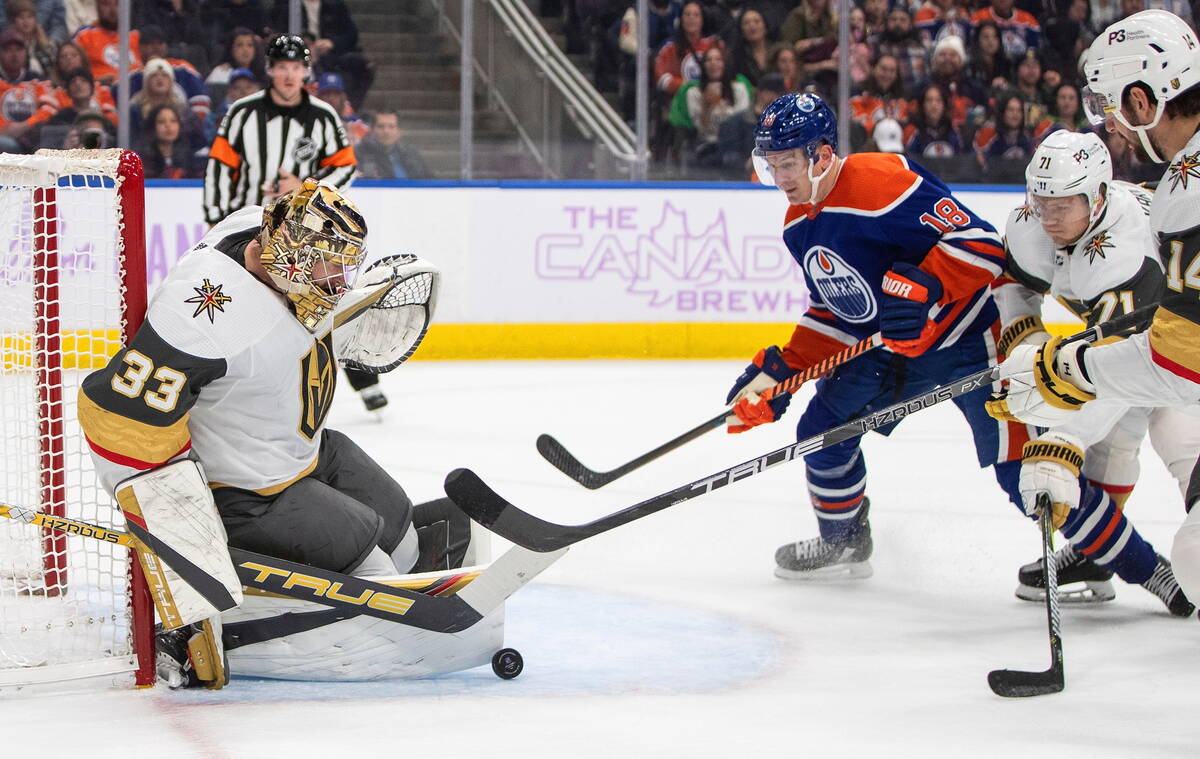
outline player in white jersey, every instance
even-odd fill
[[[1039,346],[1049,339],[1040,315],[1046,294],[1058,299],[1090,326],[1161,300],[1165,279],[1148,218],[1152,194],[1141,187],[1112,180],[1111,160],[1104,142],[1094,134],[1059,131],[1049,136],[1037,149],[1027,169],[1027,202],[1010,213],[1006,228],[1007,271],[993,289],[1005,328],[1000,350],[1006,354],[1021,345]],[[1062,529],[1069,542],[1054,555],[1064,601],[1105,601],[1114,598],[1109,563],[1115,558],[1125,577],[1140,581],[1153,575],[1159,561],[1148,544],[1137,551],[1140,538],[1130,524],[1127,538],[1117,529],[1107,529],[1117,509],[1121,509],[1139,477],[1138,449],[1148,430],[1153,446],[1179,484],[1182,497],[1200,449],[1200,428],[1175,408],[1130,408],[1124,403],[1102,402],[1091,404],[1064,425],[1038,438],[1034,444],[1068,438],[1086,453],[1081,471],[1089,490]],[[1044,576],[1040,559],[1020,570],[1017,597],[1039,602],[1044,596]],[[1170,593],[1163,601],[1175,600],[1177,586],[1172,583],[1161,588]],[[1191,612],[1179,593],[1176,611]]]
[[[79,416],[102,482],[111,490],[132,480],[152,485],[148,491],[179,502],[214,505],[232,546],[341,573],[375,577],[460,566],[468,551],[471,523],[447,498],[415,506],[398,483],[345,435],[324,427],[336,384],[335,337],[351,357],[376,356],[382,370],[399,364],[423,334],[424,320],[409,345],[373,339],[361,331],[380,324],[373,300],[350,288],[365,253],[366,222],[352,203],[335,190],[310,179],[269,206],[243,208],[214,226],[174,268],[150,302],[143,326],[107,366],[84,379],[79,397]],[[159,652],[180,663],[178,675],[194,685],[205,674],[187,670],[185,649],[202,639],[209,657],[223,658],[220,623],[200,625],[159,634]],[[378,298],[414,257],[383,260],[356,279]],[[244,623],[253,604],[250,596],[237,618]],[[242,637],[261,638],[267,633],[242,630]]]
[[[1200,45],[1194,32],[1179,18],[1165,11],[1141,11],[1109,26],[1093,41],[1084,70],[1089,83],[1084,99],[1089,118],[1121,136],[1154,163],[1173,157],[1151,203],[1151,228],[1157,234],[1166,271],[1166,290],[1148,331],[1112,344],[1089,346],[1079,341],[1062,347],[1054,338],[1041,347],[1021,346],[1002,365],[1002,376],[1009,379],[1008,410],[1024,420],[1044,426],[1061,425],[1096,399],[1124,402],[1136,406],[1170,406],[1194,410],[1200,400]],[[1195,469],[1184,501],[1189,513],[1174,540],[1171,556],[1178,582],[1189,595],[1200,597],[1200,481]],[[1041,461],[1029,479],[1030,490],[1050,493],[1054,502],[1069,508],[1078,503],[1078,488],[1066,461]]]

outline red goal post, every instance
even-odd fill
[[[145,224],[142,163],[134,152],[118,150],[40,151],[33,156],[0,154],[0,239],[5,240],[0,275],[0,490],[0,506],[37,511],[123,530],[121,513],[94,473],[87,444],[76,420],[76,396],[81,378],[102,366],[139,328],[146,310]],[[48,684],[153,685],[153,610],[137,560],[126,549],[99,541],[45,530],[21,521],[0,518],[0,694]]]

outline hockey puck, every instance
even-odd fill
[[[510,648],[498,650],[493,656],[491,662],[494,673],[502,679],[512,679],[520,675],[523,670],[523,658],[517,650]]]

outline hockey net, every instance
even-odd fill
[[[137,561],[121,546],[44,529],[18,519],[25,512],[38,512],[124,530],[121,514],[94,474],[87,443],[76,422],[76,395],[82,378],[102,365],[142,323],[146,300],[142,168],[136,154],[118,150],[39,151],[35,156],[0,155],[0,237],[6,244],[0,275],[0,447],[0,508],[9,516],[0,520],[0,693],[46,684],[153,684],[152,610]]]

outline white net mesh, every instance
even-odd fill
[[[125,265],[125,248],[117,188],[122,184],[120,151],[56,151],[34,156],[0,155],[0,239],[7,241],[0,273],[0,470],[0,506],[42,512],[123,530],[121,515],[95,477],[87,444],[76,422],[76,394],[81,380],[119,349],[126,324],[125,293],[120,277]],[[107,682],[131,681],[136,662],[131,632],[130,557],[126,549],[95,540],[62,535],[18,520],[0,518],[0,689],[12,689],[14,685],[95,677]]]

